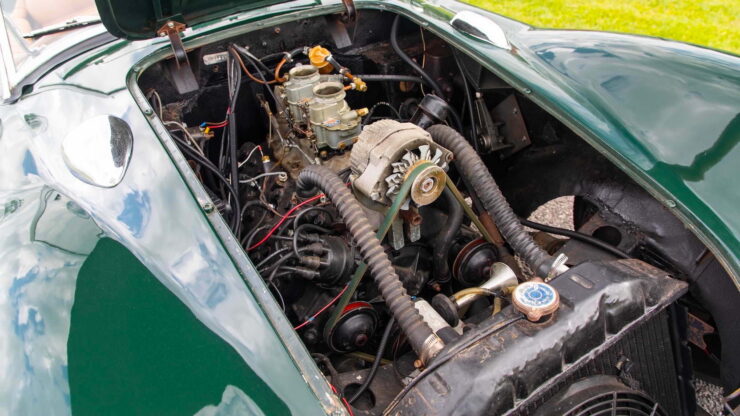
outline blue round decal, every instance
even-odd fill
[[[549,285],[532,282],[529,282],[519,293],[520,297],[519,300],[522,304],[533,307],[540,307],[552,304],[555,300],[555,294],[553,289]]]

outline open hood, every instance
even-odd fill
[[[103,23],[109,32],[117,37],[135,40],[157,37],[160,29],[169,22],[174,22],[190,26],[210,20],[246,10],[259,8],[287,1],[288,0],[96,0],[96,5]]]

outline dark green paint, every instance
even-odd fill
[[[628,172],[660,198],[695,230],[713,235],[703,241],[719,250],[737,277],[740,248],[740,190],[735,181],[740,175],[740,80],[740,58],[688,45],[643,37],[593,32],[535,30],[520,33],[516,40],[527,63],[558,88],[532,88],[544,99],[548,100],[569,118],[569,122],[598,148],[616,158]]]
[[[254,400],[261,409],[269,409],[269,414],[289,414],[288,409],[266,384],[259,379],[232,348],[207,328],[122,245],[110,239],[102,239],[83,265],[78,276],[68,344],[70,393],[73,415],[191,415],[208,405],[217,405],[227,385],[237,386]]]
[[[252,10],[284,2],[284,0],[153,0],[96,0],[96,5],[103,23],[112,34],[118,37],[130,39],[144,39],[161,36],[158,31],[162,26],[171,21],[179,22],[191,26],[208,21],[247,10]]]

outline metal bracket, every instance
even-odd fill
[[[174,65],[168,65],[172,78],[173,83],[180,94],[191,92],[197,90],[199,86],[191,67],[185,48],[181,39],[179,33],[185,30],[186,25],[182,23],[174,21],[169,21],[156,32],[162,37],[168,36],[174,55]]]
[[[355,21],[357,17],[357,10],[353,0],[342,0],[345,10],[342,16],[342,21],[345,23],[350,23]]]
[[[179,33],[185,30],[186,25],[182,23],[174,21],[169,21],[156,32],[162,37],[168,36],[171,44],[172,49],[176,59],[178,66],[182,64],[189,65],[188,57],[181,39]]]

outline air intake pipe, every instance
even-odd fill
[[[369,270],[393,316],[407,337],[411,346],[424,363],[428,363],[445,346],[424,320],[407,293],[367,219],[361,206],[336,173],[323,166],[311,165],[300,173],[297,185],[304,195],[318,188],[332,201],[357,245],[364,261],[368,266]]]

